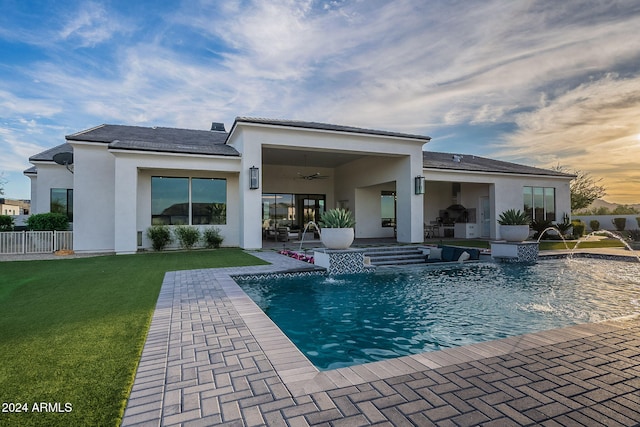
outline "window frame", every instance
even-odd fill
[[[155,175],[151,177],[150,205],[151,203],[151,225],[170,225],[168,226],[183,225],[197,226],[202,225],[227,225],[228,189],[228,182],[227,178],[212,177],[184,176],[175,176]],[[212,204],[218,204],[222,205],[222,210],[219,214],[220,221],[211,221],[207,223],[194,221],[194,207],[193,180],[218,180],[224,182],[224,194],[223,196],[224,202],[212,202]],[[186,180],[186,201],[180,201],[185,199],[178,199],[180,203],[186,203],[187,212],[180,212],[180,215],[172,215],[154,214],[154,182],[158,179],[167,179]],[[185,218],[186,220],[173,222],[172,216]],[[179,203],[174,204],[164,208],[163,212],[172,207]],[[168,221],[161,219],[164,217],[169,217]],[[208,202],[195,202],[205,204]]]

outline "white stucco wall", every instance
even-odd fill
[[[433,215],[437,216],[438,210],[445,208],[451,204],[451,182],[461,182],[461,204],[468,208],[476,207],[477,222],[480,223],[480,197],[489,196],[491,205],[491,238],[499,239],[500,237],[497,219],[500,213],[508,209],[523,209],[523,186],[548,187],[556,188],[556,212],[557,218],[561,218],[565,213],[570,214],[570,192],[569,188],[570,178],[511,174],[503,174],[425,169],[424,174],[427,179],[425,209],[427,219],[431,222]]]
[[[62,188],[69,189],[74,188],[74,175],[64,166],[56,164],[52,162],[33,162],[37,167],[37,177],[31,178],[31,214],[46,213],[50,212],[51,188]]]
[[[74,252],[114,252],[115,198],[115,166],[114,157],[109,153],[105,144],[84,144],[72,143],[74,151]]]
[[[32,214],[38,211],[37,188],[38,185],[37,174],[28,174],[26,175],[30,180],[30,209],[29,213]]]
[[[393,227],[382,227],[381,218],[382,214],[381,203],[381,197],[382,191],[395,191],[395,182],[378,185],[358,188],[355,191],[355,196],[360,214],[357,218],[356,229],[357,236],[388,237],[394,237],[394,231]]]
[[[262,149],[277,148],[302,149],[312,151],[357,153],[368,157],[334,168],[334,190],[327,192],[327,208],[337,207],[339,203],[346,206],[353,211],[357,222],[360,215],[365,214],[364,209],[360,210],[355,189],[395,181],[398,198],[398,240],[404,242],[421,242],[423,234],[422,213],[422,196],[413,195],[413,177],[422,173],[422,146],[425,141],[352,133],[343,133],[323,130],[259,125],[252,123],[238,123],[234,129],[228,143],[242,153],[242,160],[240,185],[241,191],[241,215],[244,221],[244,226],[241,235],[241,246],[246,247],[261,247],[261,210],[255,207],[260,205],[262,192],[279,192],[283,190],[261,180],[261,191],[249,192],[247,183],[243,182],[245,171],[248,178],[248,169],[253,165],[260,165]],[[380,237],[363,235],[356,223],[356,232],[358,237]],[[261,170],[262,178],[269,169],[265,164]],[[324,194],[320,192],[309,191],[309,193]],[[363,200],[364,206],[369,203]]]
[[[120,253],[130,253],[138,250],[137,241],[138,232],[142,232],[142,248],[148,249],[152,244],[146,236],[146,231],[151,224],[151,176],[168,176],[194,178],[222,178],[227,180],[227,224],[198,226],[201,230],[214,226],[219,228],[224,239],[223,246],[239,246],[240,223],[238,185],[239,179],[239,159],[234,157],[184,155],[119,151],[113,151],[112,155],[116,158],[116,169],[120,172],[116,177],[116,186],[119,190],[116,197],[116,206],[122,206],[116,217],[115,252]]]
[[[151,177],[156,176],[168,176],[198,178],[214,178],[227,179],[227,213],[226,224],[210,225],[200,225],[196,226],[202,231],[211,227],[215,227],[219,229],[224,239],[222,246],[239,246],[240,225],[238,183],[240,179],[237,172],[226,172],[195,170],[187,170],[143,169],[138,171],[137,189],[136,232],[142,232],[142,248],[148,249],[152,247],[151,241],[146,235],[146,231],[151,225]],[[179,247],[178,241],[168,247]]]
[[[630,214],[628,215],[576,215],[572,216],[572,219],[581,220],[586,226],[585,232],[589,232],[593,231],[590,226],[590,222],[593,220],[597,220],[600,225],[600,230],[616,231],[616,228],[613,222],[614,218],[626,218],[625,230],[632,230],[640,228],[640,225],[636,218],[640,218],[640,214]]]

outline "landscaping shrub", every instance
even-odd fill
[[[572,224],[572,231],[573,237],[574,239],[578,239],[584,235],[585,229],[585,225],[582,221],[578,220],[573,220],[571,224]]]
[[[154,250],[159,251],[163,250],[165,247],[173,241],[171,233],[169,227],[165,225],[155,225],[147,228],[147,236],[152,242],[152,246]]]
[[[14,218],[8,215],[0,215],[0,232],[5,231],[13,231],[14,227]]]
[[[612,222],[616,229],[616,231],[624,231],[626,226],[626,218],[621,217],[617,217],[612,219]]]
[[[219,248],[224,239],[220,233],[220,229],[216,227],[211,227],[213,228],[208,228],[204,231],[203,235],[203,239],[206,247],[211,249],[212,248]]]
[[[195,244],[200,240],[200,232],[198,228],[191,226],[182,225],[178,226],[174,229],[174,233],[181,247],[188,250],[192,249]]]
[[[563,218],[563,222],[558,222],[553,226],[555,227],[559,230],[562,236],[564,236],[568,234],[569,229],[571,229],[572,225],[572,224],[567,216],[566,216],[564,217]]]
[[[592,231],[596,231],[600,230],[600,222],[597,220],[591,220],[589,223],[590,227]]]
[[[30,216],[27,221],[27,226],[29,230],[40,231],[49,231],[53,230],[58,231],[63,231],[68,229],[69,223],[67,216],[65,214],[57,213],[43,213]]]
[[[533,220],[531,223],[531,227],[535,232],[534,239],[538,239],[539,238],[541,233],[547,228],[553,226],[553,222],[549,220],[539,219],[541,220]],[[544,239],[548,239],[552,236],[548,233],[546,233],[543,237]]]
[[[638,228],[640,228],[640,217],[636,217],[637,225],[638,223]]]
[[[627,231],[627,235],[628,239],[634,242],[640,242],[640,229],[635,229]]]

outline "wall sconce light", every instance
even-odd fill
[[[414,182],[415,192],[416,195],[420,195],[425,194],[425,179],[424,177],[419,175],[414,178]]]
[[[259,168],[254,166],[253,166],[249,168],[250,175],[249,188],[253,190],[254,189],[258,189],[259,187]]]

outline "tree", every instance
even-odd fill
[[[603,178],[594,179],[589,172],[578,170],[569,171],[564,167],[558,164],[554,169],[555,171],[566,173],[571,173],[577,176],[570,182],[571,206],[572,212],[588,207],[593,201],[606,195],[606,188],[600,184]]]
[[[640,213],[640,211],[632,206],[626,205],[618,205],[614,210],[613,208],[612,214],[617,215],[627,215],[636,214]]]
[[[0,196],[3,195],[4,195],[4,186],[7,182],[7,181],[4,177],[4,173],[0,173]]]

